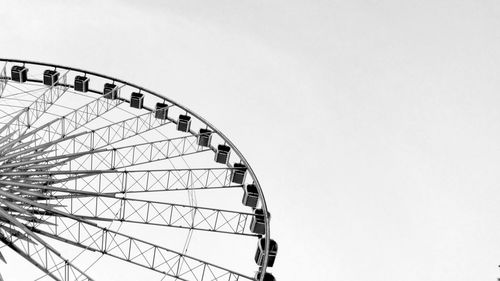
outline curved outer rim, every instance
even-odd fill
[[[206,120],[196,113],[188,108],[169,98],[152,91],[145,88],[129,82],[113,77],[77,68],[48,63],[34,61],[14,59],[0,58],[0,62],[21,63],[23,64],[44,66],[51,67],[73,71],[95,76],[121,83],[145,92],[165,100],[187,112],[202,122],[214,132],[218,134],[234,151],[240,159],[246,166],[260,194],[261,206],[264,212],[265,228],[265,240],[266,250],[263,265],[259,271],[261,273],[260,280],[263,281],[265,273],[267,269],[267,262],[269,253],[270,239],[270,224],[267,206],[261,186],[252,168],[241,152],[238,149],[224,134],[208,121]]]

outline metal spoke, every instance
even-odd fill
[[[249,225],[254,214],[196,206],[150,201],[111,196],[79,197],[78,195],[68,198],[72,200],[62,199],[56,199],[54,204],[64,206],[61,210],[69,214],[86,220],[117,221],[173,227],[242,235],[253,236],[257,235],[249,231]],[[53,199],[46,202],[55,201]]]
[[[196,144],[196,135],[176,138],[114,148],[110,149],[86,150],[82,150],[78,149],[80,152],[59,155],[10,163],[2,165],[3,168],[7,168],[26,169],[35,167],[38,168],[44,165],[53,165],[61,167],[64,165],[69,165],[70,169],[74,171],[92,169],[118,169],[168,159],[209,151],[210,149],[201,147]],[[78,136],[71,136],[67,138],[71,141]],[[39,147],[50,147],[50,145],[42,145]]]
[[[30,126],[34,123],[50,108],[52,104],[53,104],[67,91],[69,87],[65,86],[66,82],[66,78],[67,72],[66,72],[56,81],[56,86],[48,86],[46,90],[36,99],[28,106],[15,117],[7,124],[3,126],[0,130],[0,136],[3,136],[12,132],[15,131],[14,139],[21,136],[30,128]],[[62,85],[57,85],[60,81]]]
[[[154,119],[154,112],[150,112],[139,116],[134,117],[89,131],[79,134],[78,137],[73,138],[71,142],[58,142],[54,143],[54,148],[57,154],[71,153],[75,153],[83,150],[87,150],[103,148],[148,131],[159,128],[170,123],[169,121]],[[66,135],[61,133],[58,135],[57,132],[52,132],[47,135],[50,136],[59,136],[60,137]],[[49,142],[46,136],[40,136],[45,139],[45,142]],[[65,131],[64,128],[59,131]]]
[[[151,170],[75,170],[71,171],[67,170],[49,171],[21,172],[8,172],[4,175],[11,176],[19,176],[23,175],[38,176],[49,176],[50,182],[57,184],[59,188],[73,189],[77,188],[77,190],[95,192],[99,194],[118,193],[135,193],[182,190],[197,189],[195,190],[230,188],[241,188],[243,184],[236,184],[231,182],[231,174],[235,168],[198,168],[196,169],[173,169]]]
[[[38,130],[32,137],[43,143],[50,142],[68,135],[85,125],[98,118],[122,104],[125,102],[119,99],[108,99],[104,97],[100,97],[82,106],[63,116],[53,120],[43,127],[43,130]]]
[[[163,273],[169,276],[188,281],[193,280],[201,281],[208,280],[253,280],[253,278],[244,275],[194,257],[189,256],[167,248],[98,226],[90,224],[83,220],[70,220],[60,217],[46,218],[53,221],[57,225],[65,226],[64,228],[52,227],[49,225],[42,225],[31,229],[36,233],[93,251],[100,252],[124,261],[145,267],[158,272]],[[177,272],[177,268],[184,264],[186,269],[181,272]]]
[[[47,243],[34,243],[28,240],[17,238],[3,228],[0,228],[0,240],[6,245],[45,273],[54,280],[59,281],[91,281],[92,279],[80,269],[66,259],[59,253],[50,248]]]
[[[198,146],[196,142],[196,136],[185,136],[176,138],[151,142],[108,149],[103,149],[91,150],[83,149],[84,152],[79,152],[65,155],[64,158],[75,156],[66,163],[72,171],[92,169],[118,169],[179,157],[210,151],[210,149]],[[76,142],[70,141],[74,143],[73,147],[75,151],[82,151],[82,146],[81,142],[78,147]],[[57,160],[58,157],[47,157],[45,160],[51,161],[53,158]],[[89,140],[92,146],[93,141]],[[60,169],[64,168],[61,165]]]

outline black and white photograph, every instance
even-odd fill
[[[360,281],[500,281],[500,2],[496,0],[273,0],[269,1],[225,0],[65,0],[0,0],[0,281],[297,281],[305,280]]]

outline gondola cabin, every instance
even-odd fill
[[[265,243],[265,238],[260,238],[258,242],[257,250],[256,251],[255,258],[254,258],[257,265],[262,266],[264,265],[264,259],[266,250]],[[268,267],[272,267],[274,264],[276,257],[278,249],[278,246],[276,242],[272,239],[270,239],[269,253],[268,257],[267,264]]]
[[[12,80],[16,82],[23,83],[27,81],[27,78],[28,68],[27,68],[23,66],[16,65],[11,68],[11,76]]]
[[[116,99],[118,96],[118,89],[117,85],[109,83],[106,83],[104,86],[103,92],[103,96],[108,99]]]
[[[143,108],[144,96],[143,94],[137,92],[133,92],[131,95],[130,102],[130,106],[134,108],[141,109]]]
[[[242,200],[243,205],[254,208],[256,208],[258,203],[259,197],[259,193],[257,188],[255,184],[248,184],[244,186],[244,194]]]
[[[168,105],[164,103],[156,103],[156,105],[155,110],[156,108],[155,114],[155,118],[163,120],[165,120],[167,119],[168,109]]]
[[[215,161],[218,162],[216,163],[227,164],[230,154],[230,147],[225,145],[218,145],[218,148],[215,154]]]
[[[234,163],[233,169],[231,173],[231,180],[233,183],[242,184],[244,183],[247,169],[246,165],[239,163]]]
[[[182,113],[179,117],[177,125],[177,130],[180,131],[185,132],[189,132],[191,124],[191,117],[187,115],[182,115]]]
[[[212,135],[212,131],[207,129],[200,129],[199,131],[198,140],[198,144],[199,146],[208,147],[210,146]]]
[[[255,209],[250,225],[250,230],[254,233],[263,235],[264,233],[265,235],[265,218],[264,211],[261,209]],[[267,216],[268,214],[268,219],[270,219],[270,214],[268,211]]]
[[[55,70],[45,70],[43,76],[43,81],[44,85],[50,86],[54,86],[57,82],[59,78],[59,72],[58,72]]]
[[[263,280],[266,281],[276,281],[275,277],[270,273],[265,272]],[[258,281],[262,280],[260,279],[261,277],[261,273],[259,272],[257,272],[254,279]]]
[[[87,92],[89,87],[89,78],[84,76],[76,76],[75,79],[74,84],[74,88],[76,91],[83,92]]]

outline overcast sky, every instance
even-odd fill
[[[0,56],[56,63],[95,71],[133,82],[168,96],[204,116],[234,141],[253,166],[263,187],[272,216],[271,233],[280,245],[278,258],[272,271],[279,280],[312,280],[443,281],[496,280],[500,273],[500,139],[500,1],[403,1],[399,0],[307,1],[46,1],[3,1],[0,7]]]

